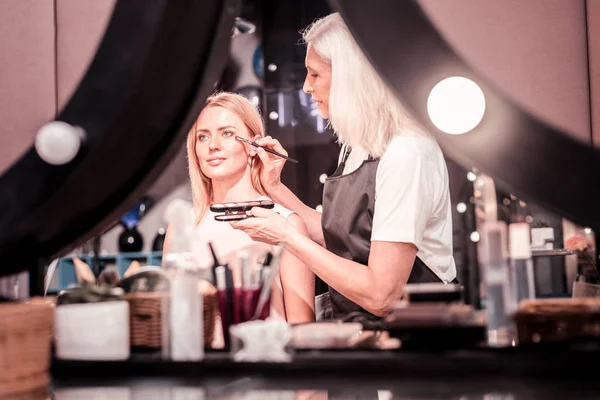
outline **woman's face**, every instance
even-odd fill
[[[309,44],[307,51],[305,62],[307,73],[303,87],[303,91],[308,94],[311,94],[312,98],[316,103],[322,117],[327,119],[329,116],[329,100],[331,81],[331,65],[323,60],[313,48]]]
[[[240,136],[249,139],[254,140],[245,124],[236,114],[223,107],[206,107],[200,114],[196,127],[196,145],[195,150],[201,170],[209,179],[225,179],[242,176],[249,169],[251,161],[245,146],[242,142],[236,140],[235,136]]]

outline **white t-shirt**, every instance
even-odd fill
[[[418,249],[417,256],[442,280],[447,283],[456,278],[456,268],[453,256],[451,207],[447,167],[441,151],[437,143],[432,139],[420,136],[395,136],[380,160],[376,174],[376,182],[375,205],[371,241],[381,241],[413,243]],[[347,174],[357,169],[368,156],[363,148],[353,148],[346,163],[343,174]],[[340,162],[344,151],[344,147],[340,154]]]

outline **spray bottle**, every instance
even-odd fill
[[[175,361],[200,361],[204,356],[203,323],[203,313],[202,296],[199,290],[199,284],[201,272],[191,250],[195,229],[193,208],[190,203],[180,199],[175,199],[167,207],[164,216],[171,229],[169,237],[169,252],[163,255],[164,259],[163,266],[170,279],[170,294],[168,304],[163,309],[163,335],[163,357]]]

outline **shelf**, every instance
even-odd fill
[[[557,256],[561,256],[572,255],[577,253],[577,250],[571,249],[542,249],[538,250],[532,250],[532,257],[542,257]]]
[[[162,252],[134,252],[130,253],[105,254],[97,256],[100,261],[111,264],[115,264],[121,277],[133,261],[139,261],[142,265],[161,266],[162,262]],[[54,282],[58,283],[50,286],[50,290],[64,290],[77,282],[73,261],[73,257],[66,257],[59,260],[55,274],[56,276]],[[92,267],[94,256],[90,255],[78,255],[77,257]]]

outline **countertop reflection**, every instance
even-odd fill
[[[144,357],[137,357],[125,362],[106,362],[102,363],[53,361],[53,399],[132,400],[259,399],[315,399],[376,399],[381,400],[404,399],[510,400],[525,399],[597,399],[600,392],[600,381],[591,365],[596,365],[600,355],[599,342],[593,344],[537,346],[530,348],[462,350],[446,351],[388,351],[384,352],[344,351],[298,352],[291,363],[282,364],[258,363],[235,363],[230,361],[227,353],[209,353],[202,363],[171,363]]]
[[[191,400],[218,399],[289,400],[332,400],[336,399],[419,400],[451,399],[474,400],[565,399],[563,398],[598,399],[598,388],[589,388],[571,384],[563,385],[556,381],[536,382],[525,380],[512,380],[508,381],[501,379],[490,381],[471,380],[467,377],[460,381],[421,380],[381,383],[362,382],[355,380],[344,380],[341,376],[338,382],[304,382],[296,388],[292,382],[273,381],[244,378],[226,382],[205,382],[197,387],[180,385],[171,382],[152,380],[131,381],[119,387],[63,387],[59,385],[54,388],[51,398],[57,400]]]

